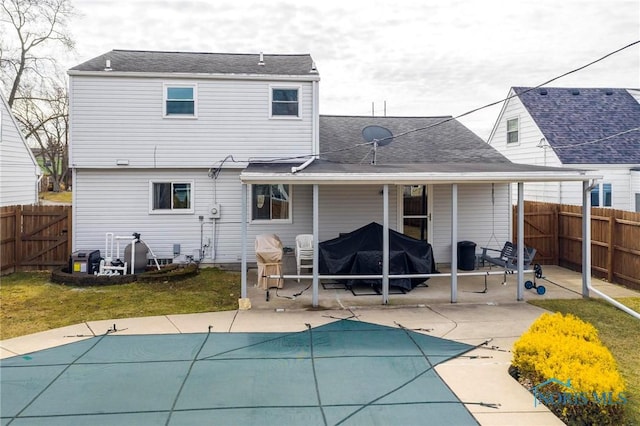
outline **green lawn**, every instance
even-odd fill
[[[216,268],[202,268],[197,276],[176,282],[152,283],[138,283],[93,287],[73,287],[51,283],[48,272],[15,273],[1,278],[0,291],[0,340],[87,321],[172,314],[179,314],[218,311],[237,309],[240,292],[240,273],[222,271]]]
[[[569,300],[560,300],[530,301],[529,303],[554,312],[570,313],[594,325],[598,330],[600,339],[609,349],[617,360],[620,371],[626,381],[628,402],[626,409],[629,425],[640,425],[640,321],[604,301],[596,299],[573,299]],[[624,298],[616,300],[640,313],[640,298]]]
[[[72,191],[62,191],[58,192],[48,191],[46,192],[42,192],[39,194],[39,198],[45,200],[57,202],[68,203],[72,203]]]

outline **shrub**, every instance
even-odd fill
[[[591,325],[570,314],[564,316],[560,313],[553,314],[545,313],[535,321],[514,345],[512,365],[517,372],[519,381],[529,388],[537,399],[548,407],[564,422],[571,425],[593,425],[621,424],[624,411],[623,406],[626,402],[624,381],[618,371],[615,359],[598,338],[597,330]]]

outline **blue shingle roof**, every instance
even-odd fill
[[[640,163],[640,131],[631,132],[598,142],[592,142],[631,129],[640,127],[640,103],[625,89],[591,88],[556,88],[544,87],[532,89],[525,87],[514,87],[513,89],[563,164],[631,164]]]

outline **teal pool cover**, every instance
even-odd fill
[[[470,351],[474,346],[421,334],[401,327],[397,328],[350,320],[340,320],[326,325],[295,333],[212,333],[149,335],[121,335],[109,334],[62,346],[2,360],[0,364],[1,425],[292,425],[475,425],[479,424],[463,404],[436,373],[433,366]]]

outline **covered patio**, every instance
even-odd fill
[[[324,185],[382,185],[382,202],[380,208],[383,213],[382,275],[349,275],[349,279],[359,279],[373,278],[382,280],[379,302],[384,305],[396,303],[390,291],[389,280],[393,278],[432,278],[427,284],[448,280],[448,298],[450,303],[457,303],[459,299],[459,277],[486,277],[493,274],[502,274],[500,270],[462,272],[458,271],[457,259],[458,225],[458,209],[464,207],[458,204],[458,191],[463,185],[486,184],[518,184],[518,200],[517,241],[524,241],[524,228],[523,201],[524,185],[529,182],[582,181],[583,219],[583,267],[581,295],[588,298],[591,283],[590,270],[591,258],[590,237],[590,187],[600,177],[584,171],[507,163],[445,163],[423,164],[345,164],[319,160],[309,160],[301,165],[288,163],[251,163],[240,175],[242,186],[242,203],[241,236],[242,252],[241,269],[242,273],[241,298],[248,298],[248,245],[254,243],[248,239],[248,184],[267,184],[310,185],[313,190],[313,226],[314,244],[313,273],[311,277],[286,274],[282,277],[286,280],[301,278],[306,287],[311,283],[311,307],[318,308],[322,281],[346,278],[346,276],[320,275],[318,269],[320,187]],[[451,198],[450,220],[451,224],[451,260],[448,271],[441,270],[439,274],[405,275],[390,275],[389,270],[389,212],[390,206],[389,187],[395,185],[445,185],[450,188]],[[524,245],[518,244],[518,267],[515,275],[516,301],[523,301],[525,292],[525,274],[532,274],[533,270],[524,270]],[[502,280],[497,276],[492,281]]]

